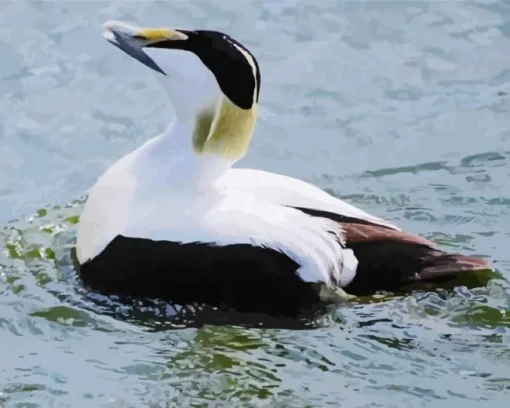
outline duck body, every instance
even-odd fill
[[[367,213],[302,180],[254,169],[233,168],[228,170],[205,192],[180,194],[153,185],[145,190],[146,183],[124,177],[135,172],[137,164],[128,156],[110,168],[91,191],[80,222],[85,226],[96,226],[95,232],[81,227],[79,242],[98,242],[100,246],[90,249],[98,254],[79,266],[81,277],[90,287],[103,293],[140,298],[144,297],[159,298],[180,304],[202,303],[220,306],[229,306],[241,312],[254,312],[290,316],[322,303],[322,298],[313,283],[325,281],[318,276],[303,270],[299,257],[288,248],[257,243],[257,234],[267,235],[266,226],[259,223],[267,205],[271,211],[274,205],[290,211],[284,214],[297,215],[298,224],[303,216],[312,221],[325,219],[338,224],[346,243],[336,242],[340,251],[352,250],[355,259],[341,286],[353,295],[369,295],[381,291],[398,290],[417,281],[439,281],[465,271],[488,268],[484,260],[457,254],[448,254],[436,248],[435,244],[421,237],[401,231],[397,226]],[[317,236],[303,235],[303,251],[312,246]],[[283,225],[279,220],[272,226],[292,234],[293,223]],[[247,231],[248,224],[257,228]]]
[[[164,132],[119,160],[104,173],[90,191],[80,221],[76,248],[79,272],[84,284],[103,293],[138,298],[161,298],[177,304],[203,303],[215,306],[227,305],[239,311],[291,315],[331,298],[330,293],[370,294],[380,290],[395,290],[417,281],[438,280],[467,270],[488,269],[484,260],[442,252],[430,241],[402,231],[395,225],[349,204],[306,182],[285,176],[253,169],[231,168],[246,152],[254,128],[260,82],[259,66],[252,54],[238,42],[219,32],[160,29],[143,29],[118,22],[109,22],[105,27],[107,40],[156,72],[175,103],[174,119]]]

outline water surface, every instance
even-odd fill
[[[331,1],[209,2],[66,2],[0,2],[0,305],[0,403],[7,407],[163,407],[167,406],[416,407],[506,407],[510,396],[510,266],[510,52],[510,5],[506,2],[335,2]],[[501,277],[480,288],[413,292],[408,295],[345,305],[330,313],[318,330],[296,330],[206,326],[176,330],[153,330],[142,310],[125,320],[109,312],[116,306],[98,305],[82,289],[73,271],[70,255],[86,190],[113,161],[164,129],[170,119],[168,102],[151,72],[103,41],[100,26],[107,19],[131,20],[143,24],[224,30],[248,46],[258,58],[262,74],[260,118],[250,152],[240,164],[303,178],[354,204],[457,251],[491,257]]]

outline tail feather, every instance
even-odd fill
[[[417,280],[427,280],[449,275],[456,274],[465,271],[487,270],[489,267],[487,263],[484,259],[458,254],[450,254],[436,250],[431,250],[430,254],[424,259],[424,266],[422,270],[416,274]]]
[[[350,293],[361,295],[371,294],[380,290],[395,291],[410,284],[421,282],[445,281],[450,278],[455,279],[459,273],[489,269],[484,259],[457,254],[449,254],[430,246],[403,241],[393,241],[383,240],[381,241],[369,241],[347,244],[353,251],[359,262],[355,277],[347,289]]]

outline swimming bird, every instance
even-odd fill
[[[329,302],[345,298],[345,294],[358,295],[398,289],[418,281],[434,281],[469,270],[488,269],[483,259],[444,252],[429,240],[403,231],[395,225],[335,197],[305,181],[261,170],[232,167],[247,151],[255,128],[261,81],[260,67],[254,55],[243,45],[228,35],[217,31],[164,28],[144,28],[120,21],[110,21],[104,24],[104,38],[137,61],[152,69],[169,96],[173,110],[167,114],[172,119],[164,132],[115,162],[91,188],[80,218],[76,249],[80,276],[85,284],[96,291],[124,296],[162,298],[177,303],[200,302],[212,305],[228,305],[240,311],[290,315],[317,302]]]

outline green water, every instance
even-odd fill
[[[32,2],[14,1],[0,3],[0,407],[253,407],[453,407],[507,407],[510,395],[510,204],[510,5],[506,2],[243,2]],[[258,58],[262,73],[260,119],[250,152],[241,164],[303,178],[375,214],[380,215],[453,251],[490,257],[499,275],[481,287],[468,288],[465,281],[450,291],[435,289],[357,301],[330,311],[314,329],[246,328],[229,326],[171,327],[166,323],[175,310],[119,306],[115,301],[84,291],[73,269],[71,254],[86,188],[116,159],[164,129],[168,104],[152,73],[102,41],[100,25],[107,19],[128,19],[144,24],[225,30],[247,45]]]

